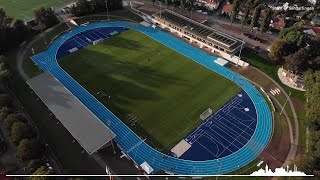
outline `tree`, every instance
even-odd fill
[[[14,123],[19,121],[19,116],[16,114],[9,114],[4,121],[4,127],[8,130],[6,131],[11,132],[11,129]]]
[[[184,8],[185,4],[185,0],[180,0],[180,7],[183,8]]]
[[[47,168],[43,166],[42,166],[36,170],[33,174],[34,175],[48,175],[52,174],[52,171]],[[50,178],[51,177],[43,176],[38,177],[34,176],[29,178],[31,179],[29,180],[49,180]]]
[[[21,140],[23,139],[27,139],[32,137],[33,136],[34,136],[32,129],[25,123],[21,122],[16,122],[12,125],[10,139],[13,144],[18,145]]]
[[[286,61],[286,65],[287,69],[288,69],[296,73],[300,73],[299,74],[303,72],[307,69],[308,65],[307,63],[308,63],[309,58],[308,51],[303,48],[302,48],[295,52],[295,53],[288,56],[287,55]]]
[[[243,31],[243,26],[247,24],[247,18],[248,20],[250,10],[248,6],[245,10],[245,12],[243,16],[242,15],[241,23],[242,27],[241,27]]]
[[[281,63],[283,61],[283,57],[285,54],[285,52],[284,52],[288,45],[285,41],[281,39],[277,39],[277,40],[273,42],[270,48],[270,52],[268,54],[269,58],[273,61],[279,63]]]
[[[232,26],[232,24],[236,19],[237,15],[239,11],[240,4],[239,0],[235,0],[232,5],[232,11],[230,16],[231,24]]]
[[[22,160],[28,160],[37,158],[41,156],[41,147],[37,140],[35,139],[22,139],[17,147],[17,151],[16,153],[18,157]]]
[[[253,5],[254,9],[255,8],[259,5],[260,5],[261,1],[260,3],[260,0],[254,0]]]
[[[2,83],[6,83],[10,77],[11,74],[10,73],[6,65],[7,64],[1,63],[0,64],[0,82]]]
[[[46,26],[44,27],[49,28],[59,23],[59,21],[57,17],[52,9],[53,8],[49,8],[41,7],[34,10],[34,15],[36,22],[41,23],[39,24]]]
[[[90,11],[91,7],[90,9],[91,4],[86,0],[77,0],[76,4],[72,7],[71,11],[73,15],[78,16],[83,16],[91,13]]]
[[[10,27],[12,23],[13,20],[14,19],[8,16],[7,15],[4,9],[2,8],[0,8],[0,29],[5,29]]]
[[[28,162],[27,167],[28,171],[32,173],[34,173],[37,169],[41,167],[41,161],[38,159],[32,159]]]
[[[10,95],[6,94],[0,94],[0,107],[7,106],[9,106],[11,103],[12,99]]]
[[[273,14],[271,9],[269,7],[266,11],[266,13],[265,18],[264,18],[260,27],[260,30],[262,33],[269,29],[270,24],[272,16],[272,14]]]
[[[10,108],[6,107],[2,107],[0,110],[0,119],[3,120],[7,118],[7,117],[12,111]]]
[[[252,32],[253,27],[256,27],[258,23],[259,18],[261,13],[262,5],[258,5],[255,9],[254,12],[251,22],[250,27]]]

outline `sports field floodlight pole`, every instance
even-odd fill
[[[106,3],[107,15],[109,21],[111,19],[109,19],[108,6],[108,0],[105,1]]]
[[[242,42],[239,54],[238,62],[237,65],[239,65],[239,62],[241,58],[241,53],[243,48],[244,42],[244,37],[242,34]]]
[[[289,98],[290,98],[291,92],[290,90],[289,93],[288,98],[287,98],[285,103],[284,104],[280,113],[280,115],[281,115],[287,103]]]

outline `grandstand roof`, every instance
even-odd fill
[[[43,73],[27,81],[27,83],[39,97],[59,120],[72,135],[89,154],[94,153],[115,137],[114,133],[104,124],[90,111],[67,89],[55,78],[51,74],[47,73]]]
[[[189,31],[190,31],[205,38],[212,43],[223,47],[231,50],[235,48],[236,47],[241,45],[241,40],[219,31],[200,23],[191,19],[169,10],[165,10],[161,12],[161,18]],[[159,18],[160,18],[160,13],[156,13],[155,16]]]

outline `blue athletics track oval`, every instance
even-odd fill
[[[94,114],[116,134],[115,141],[121,148],[125,152],[139,165],[146,161],[156,172],[162,170],[181,175],[208,175],[225,174],[238,169],[246,165],[252,161],[261,153],[268,143],[272,132],[272,118],[270,110],[264,98],[258,90],[249,82],[232,71],[213,62],[216,57],[208,54],[166,33],[151,27],[145,27],[140,25],[127,22],[102,22],[79,27],[59,37],[56,41],[52,43],[48,50],[31,58],[43,71],[53,74],[52,75],[58,80],[76,97]],[[168,158],[163,158],[164,154],[158,151],[147,144],[118,118],[92,95],[60,67],[57,61],[57,54],[59,47],[63,45],[68,39],[77,34],[88,30],[103,27],[120,27],[134,29],[154,39],[170,48],[232,81],[242,88],[248,95],[252,101],[255,107],[257,116],[257,123],[255,131],[247,144],[237,151],[227,156],[218,159],[202,161],[198,161],[186,160],[172,157]]]

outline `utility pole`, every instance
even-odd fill
[[[160,20],[161,18],[161,11],[162,5],[161,1],[159,2],[160,6]]]
[[[111,19],[109,19],[108,6],[108,0],[105,1],[106,3],[107,15],[109,21]]]
[[[245,42],[244,43],[244,38],[242,34],[242,42],[239,54],[239,56],[237,65],[238,65],[241,58],[241,54],[243,47],[243,46]]]
[[[286,100],[285,104],[284,104],[280,113],[280,115],[281,115],[287,103],[289,98],[290,98],[291,92],[290,90],[289,93],[287,100],[286,98]]]

